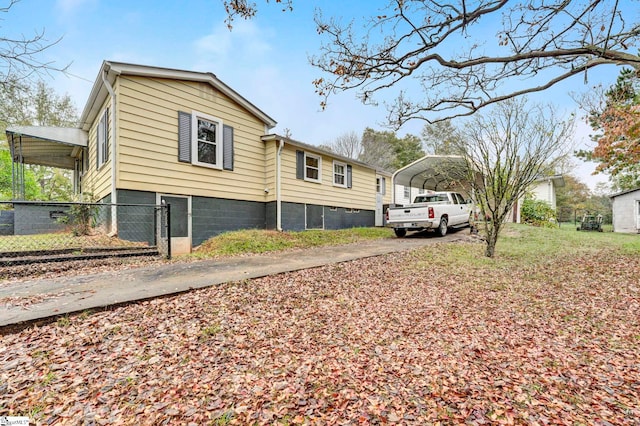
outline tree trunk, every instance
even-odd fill
[[[501,226],[500,225],[501,222],[495,223],[493,217],[486,230],[486,242],[487,246],[485,252],[486,257],[492,258],[494,256],[497,242]]]
[[[486,257],[492,258],[494,256],[497,239],[495,235],[493,234],[487,238],[487,246],[485,252]]]

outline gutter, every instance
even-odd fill
[[[282,215],[281,206],[282,202],[281,185],[281,155],[284,145],[284,139],[279,139],[279,143],[276,158],[276,227],[277,231],[282,231]]]
[[[111,229],[110,236],[117,235],[118,230],[117,223],[117,207],[116,176],[117,172],[116,161],[116,142],[117,138],[116,131],[116,93],[106,77],[107,71],[105,69],[102,75],[102,80],[111,97],[111,108],[112,112],[111,119],[111,133],[112,137],[111,162],[111,205],[112,203],[111,212]]]

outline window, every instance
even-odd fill
[[[346,183],[347,181],[346,177],[347,169],[347,164],[335,161],[333,163],[333,184],[342,187],[347,187]]]
[[[321,157],[316,155],[311,154],[304,152],[304,180],[312,181],[317,182],[321,182]]]
[[[322,179],[322,156],[304,151],[296,150],[296,178],[315,183],[321,183]],[[338,161],[333,161],[333,185],[348,188],[352,188],[352,175],[353,173],[352,166]]]
[[[192,116],[192,163],[203,166],[217,168],[221,168],[222,140],[222,124],[221,120],[202,114],[194,114]]]
[[[108,133],[109,126],[109,122],[108,107],[102,115],[98,124],[97,133],[97,168],[100,168],[107,160],[109,156]]]
[[[376,180],[376,193],[384,195],[386,192],[386,181],[385,177],[377,177]]]
[[[410,198],[411,194],[410,187],[408,186],[404,186],[404,198]]]
[[[197,112],[190,113],[178,111],[178,161],[211,168],[233,170],[234,150],[234,128],[223,124],[222,120]]]

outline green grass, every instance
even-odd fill
[[[427,257],[427,261],[439,266],[467,268],[475,266],[480,267],[492,265],[505,268],[514,263],[525,262],[532,264],[537,264],[575,254],[591,254],[595,256],[604,251],[626,254],[640,254],[640,236],[633,234],[577,231],[574,225],[563,224],[560,228],[544,228],[518,224],[508,224],[504,229],[498,241],[496,255],[492,260],[484,256],[485,244],[448,244],[446,251],[434,250],[431,245],[424,249],[432,254]],[[319,246],[345,244],[374,239],[395,238],[390,228],[353,228],[341,230],[313,230],[297,232],[283,232],[259,230],[247,230],[228,232],[209,239],[188,256],[194,258],[205,258],[274,252],[299,248],[310,248]],[[468,230],[461,230],[460,234],[467,236]]]
[[[595,254],[602,251],[619,251],[626,254],[640,254],[640,240],[639,235],[608,232],[579,231],[573,226],[565,226],[558,228],[538,228],[525,225],[512,225],[507,227],[505,232],[498,241],[498,250],[500,257],[507,257],[517,261],[534,261],[538,258],[546,258],[563,257],[570,254]]]
[[[393,231],[387,228],[352,228],[348,229],[331,231],[325,230],[312,230],[297,232],[285,232],[258,230],[246,230],[223,233],[206,241],[188,256],[198,258],[206,258],[220,256],[229,256],[245,254],[254,254],[272,252],[300,248],[308,248],[320,246],[345,244],[374,239],[389,238],[393,237]]]
[[[560,228],[546,228],[520,224],[507,224],[501,233],[494,258],[488,258],[484,256],[485,243],[467,244],[447,244],[436,249],[432,246],[428,246],[417,252],[416,263],[423,267],[443,267],[453,271],[462,271],[472,269],[479,271],[504,270],[519,265],[540,265],[550,262],[561,262],[586,255],[593,256],[594,260],[621,255],[640,255],[640,235],[608,232],[593,232],[577,231],[574,226],[564,226]]]

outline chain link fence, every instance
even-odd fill
[[[71,260],[104,258],[108,257],[159,256],[170,258],[170,235],[167,231],[169,224],[168,218],[169,206],[163,205],[91,203],[65,202],[41,202],[15,201],[13,202],[0,202],[0,267],[38,262],[60,262]]]

